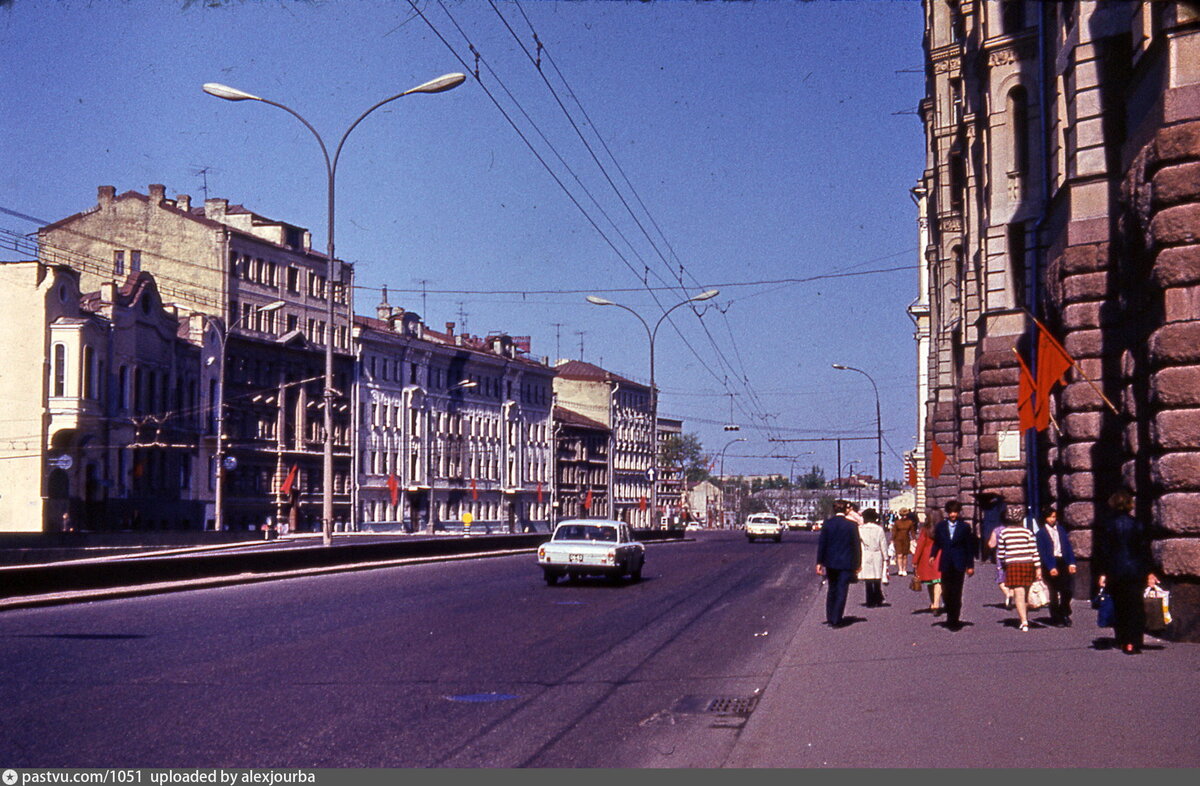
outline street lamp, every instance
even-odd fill
[[[229,331],[236,327],[249,312],[245,312],[227,325],[221,320],[221,330],[216,333],[219,343],[219,359],[220,365],[215,406],[217,415],[216,480],[214,503],[214,528],[218,533],[224,529],[224,480],[226,472],[224,450],[225,442],[224,419],[224,398],[227,338]],[[261,306],[253,307],[253,313],[270,313],[278,310],[286,305],[283,300],[276,300]],[[210,357],[206,363],[211,364],[216,358]]]
[[[613,306],[627,311],[635,316],[642,324],[648,334],[650,377],[652,433],[651,466],[651,490],[652,500],[651,509],[657,516],[658,504],[658,460],[660,449],[658,438],[657,399],[657,390],[655,382],[655,343],[657,332],[662,323],[672,311],[689,303],[706,301],[719,296],[719,289],[711,289],[682,301],[665,310],[652,329],[643,317],[630,307],[593,295],[586,296],[587,302],[600,306]]]
[[[878,513],[882,520],[885,512],[883,508],[884,498],[883,475],[881,414],[879,393],[876,383],[868,373],[860,369],[841,364],[835,363],[831,366],[838,370],[849,370],[865,375],[871,383],[875,393],[877,424],[877,448],[879,492]]]
[[[740,442],[746,442],[748,439],[739,437],[729,441],[719,452],[722,484],[722,514],[721,527],[724,528],[725,524],[725,508],[724,499],[728,486],[725,475],[724,460],[726,450],[733,444]]]
[[[382,106],[407,95],[418,93],[430,94],[444,92],[460,85],[467,78],[462,73],[449,73],[378,102],[361,114],[342,135],[331,159],[323,138],[305,118],[288,106],[219,83],[207,83],[203,85],[204,92],[222,99],[232,101],[253,100],[279,108],[298,119],[315,137],[321,149],[325,161],[327,178],[327,274],[326,278],[327,330],[325,341],[324,418],[322,513],[323,544],[329,546],[332,542],[333,508],[333,403],[335,392],[333,385],[333,344],[335,335],[334,282],[341,277],[335,275],[335,184],[337,164],[346,139],[362,120]],[[349,295],[343,287],[343,295],[348,305]]]

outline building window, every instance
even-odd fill
[[[55,344],[53,352],[53,395],[59,397],[65,396],[66,368],[66,347],[62,344]]]
[[[141,271],[141,252],[137,250],[130,251],[130,269],[131,273],[136,273]]]
[[[118,250],[113,252],[113,270],[115,275],[124,275],[125,271],[125,252],[122,250]]]
[[[287,289],[293,293],[299,293],[299,270],[294,267],[288,267],[286,277],[287,275]]]
[[[95,352],[91,346],[85,346],[83,350],[82,379],[81,391],[82,397],[89,399],[96,399],[96,385]]]
[[[1027,93],[1024,87],[1016,86],[1008,93],[1008,112],[1011,131],[1010,143],[1012,155],[1012,168],[1014,173],[1023,178],[1028,173],[1029,165],[1029,126]]]
[[[298,326],[298,316],[294,314],[287,314],[286,316],[287,332],[291,332],[297,330]]]
[[[1007,240],[1009,264],[1009,275],[1011,290],[1013,294],[1013,308],[1020,308],[1025,304],[1026,294],[1026,248],[1025,227],[1019,223],[1009,224],[1007,231]]]

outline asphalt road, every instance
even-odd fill
[[[782,543],[747,543],[739,533],[700,533],[694,542],[650,544],[642,583],[589,580],[547,587],[531,555],[431,564],[48,608],[0,613],[0,767],[624,767],[655,761],[717,762],[733,745],[757,694],[770,680],[818,584],[812,569],[816,535],[789,532]]]

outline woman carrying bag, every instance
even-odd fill
[[[1040,560],[1036,542],[1032,533],[1019,523],[1011,520],[996,532],[996,555],[999,564],[1003,566],[1006,586],[1012,591],[1019,618],[1019,630],[1026,633],[1029,629],[1028,618],[1028,589],[1039,577]]]

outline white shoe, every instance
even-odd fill
[[[1022,632],[1028,632],[1029,628],[1028,624],[1026,623],[1021,623],[1018,629]]]

